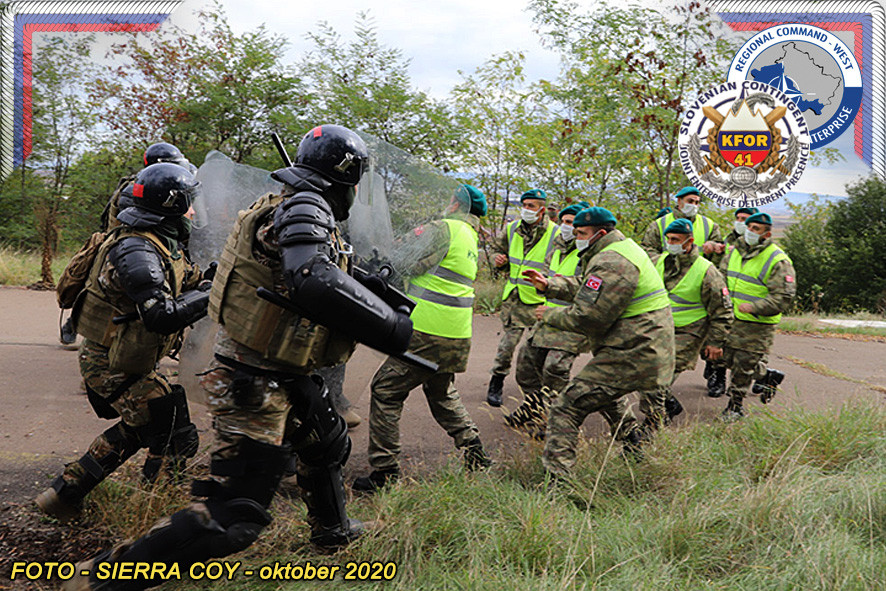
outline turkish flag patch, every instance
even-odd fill
[[[725,288],[722,288],[722,293],[724,297],[729,297],[729,292],[727,287],[723,287]]]
[[[794,277],[790,275],[787,275],[786,278],[785,277],[787,283],[793,283],[794,281]]]
[[[596,276],[591,275],[586,282],[585,286],[595,291],[599,291],[602,285],[602,279]]]
[[[414,231],[415,236],[420,236],[424,231],[424,227],[423,225],[419,225],[421,226],[415,228]]]

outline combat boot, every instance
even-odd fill
[[[763,404],[770,402],[777,392],[777,387],[784,379],[785,375],[783,372],[769,368],[767,368],[767,374],[761,379],[756,381],[752,388],[753,393],[760,394],[760,399]]]
[[[471,472],[488,468],[492,465],[492,461],[487,455],[479,438],[478,438],[465,445],[464,460],[466,469]]]
[[[708,390],[706,395],[713,398],[718,398],[724,395],[726,390],[726,367],[714,367],[713,371],[707,383]]]
[[[644,455],[642,450],[642,446],[644,438],[641,429],[635,428],[624,438],[623,445],[623,452],[622,454],[625,459],[636,461],[642,460]]]
[[[542,399],[540,393],[533,391],[525,395],[524,400],[518,408],[513,412],[505,416],[505,421],[510,427],[518,429],[528,422],[534,419],[539,412],[542,406]]]
[[[670,421],[674,418],[682,413],[684,409],[678,399],[672,395],[669,395],[665,401],[665,409],[667,416],[668,421]]]
[[[497,374],[493,374],[489,383],[486,401],[491,407],[500,407],[502,404],[504,375]]]
[[[704,368],[703,373],[704,380],[708,380],[713,374],[716,368],[716,367],[711,361],[706,359]]]
[[[723,411],[720,418],[721,421],[727,423],[732,423],[740,420],[746,416],[742,405],[731,400],[730,400],[727,406]]]
[[[35,503],[43,513],[57,519],[60,523],[65,524],[78,517],[81,513],[83,496],[70,484],[66,483],[62,476],[58,476],[51,487],[40,493],[35,499]]]
[[[354,429],[362,423],[362,419],[356,412],[351,409],[348,409],[341,414],[344,419],[349,430]]]
[[[393,484],[399,480],[400,474],[399,468],[394,467],[380,470],[373,470],[368,476],[358,477],[353,481],[352,488],[355,492],[374,493],[389,484]]]

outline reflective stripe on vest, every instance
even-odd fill
[[[699,255],[689,269],[670,292],[669,296],[675,327],[686,326],[707,316],[707,312],[702,302],[701,294],[704,277],[712,263]],[[669,254],[665,253],[658,259],[656,266],[659,276],[663,278],[664,272],[665,259]]]
[[[694,241],[699,247],[707,241],[711,233],[711,219],[699,214],[695,216],[697,221],[693,223],[693,235]],[[676,219],[675,213],[671,212],[662,217],[658,221],[660,232],[660,236],[662,243],[662,251],[664,251],[667,243],[666,238],[665,231],[668,225]],[[702,223],[697,223],[700,219]]]
[[[524,255],[524,237],[516,231],[520,220],[515,220],[508,225],[510,275],[507,283],[505,283],[502,299],[506,300],[513,290],[517,288],[521,302],[527,304],[541,304],[545,302],[544,296],[539,295],[533,284],[522,277],[522,272],[527,269],[534,269],[546,275],[548,270],[545,262],[553,249],[554,239],[559,231],[557,226],[548,219],[545,232],[536,244]]]
[[[777,324],[781,318],[781,313],[774,316],[763,316],[739,312],[740,304],[758,301],[766,298],[769,294],[767,283],[773,267],[777,263],[784,260],[790,261],[789,257],[774,244],[771,244],[749,260],[744,261],[741,254],[737,248],[733,247],[730,254],[727,272],[727,283],[733,303],[733,310],[735,318],[744,321],[767,324]]]
[[[670,303],[662,280],[659,276],[647,253],[635,242],[631,239],[625,239],[611,244],[600,251],[614,251],[623,256],[639,270],[638,284],[629,305],[619,318],[627,318],[668,307]]]
[[[578,269],[579,259],[579,251],[574,248],[561,261],[560,258],[563,252],[559,250],[555,250],[551,260],[550,271],[549,276],[560,275],[566,277],[575,277]],[[563,307],[571,305],[572,302],[563,300],[551,299],[546,299],[546,306],[551,307]]]
[[[410,280],[406,293],[417,303],[411,315],[414,329],[428,334],[449,338],[470,338],[472,334],[472,324],[474,293],[473,284],[477,271],[478,249],[478,236],[476,231],[469,223],[455,219],[443,219],[449,228],[450,241],[446,255],[436,268]]]

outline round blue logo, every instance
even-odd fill
[[[736,82],[751,80],[767,84],[784,93],[798,108],[809,125],[812,149],[820,148],[832,142],[850,127],[860,108],[862,97],[862,80],[859,66],[851,50],[838,36],[838,32],[829,31],[810,25],[792,23],[774,26],[757,33],[742,46],[730,65],[727,81]]]

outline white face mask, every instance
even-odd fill
[[[526,208],[521,208],[521,219],[525,222],[529,224],[535,223],[539,218],[539,212],[530,210]]]
[[[675,255],[681,255],[684,251],[685,242],[678,244],[667,244],[666,249],[670,254]]]
[[[744,234],[747,227],[745,222],[743,221],[735,221],[734,224],[734,228],[736,233],[740,235]]]
[[[560,226],[561,237],[562,236],[564,240],[568,241],[573,239],[574,235],[574,230],[573,226],[564,224]]]
[[[688,217],[694,217],[698,210],[698,206],[696,204],[686,203],[681,207],[681,212]]]
[[[588,248],[590,244],[591,240],[576,239],[575,242],[577,251],[581,252]]]
[[[744,235],[746,243],[750,246],[756,246],[759,242],[761,240],[761,236],[749,229],[746,229]]]

